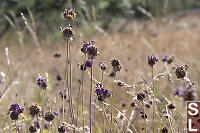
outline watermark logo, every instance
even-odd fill
[[[188,101],[187,104],[187,133],[200,133],[200,101]]]

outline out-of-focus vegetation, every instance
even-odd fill
[[[116,20],[116,18],[121,17],[129,19],[136,18],[149,18],[145,11],[152,16],[158,17],[180,11],[191,9],[195,9],[200,7],[200,0],[0,0],[0,7],[0,36],[6,32],[11,27],[8,21],[8,17],[14,23],[13,16],[20,18],[20,12],[22,12],[26,15],[28,15],[28,11],[27,8],[30,8],[37,23],[37,29],[41,29],[37,33],[46,34],[47,28],[49,32],[53,32],[58,29],[60,25],[63,21],[61,21],[62,17],[58,17],[61,11],[65,8],[75,7],[79,17],[76,23],[80,25],[84,25],[86,27],[94,22],[104,29],[108,28],[111,22]]]

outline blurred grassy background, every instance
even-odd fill
[[[58,30],[61,25],[64,25],[64,21],[62,21],[61,13],[63,9],[72,7],[75,8],[78,14],[78,18],[75,23],[79,25],[79,29],[86,31],[85,34],[91,34],[93,25],[94,23],[100,27],[104,30],[109,30],[114,22],[118,21],[118,18],[124,18],[128,20],[137,19],[148,19],[157,18],[171,14],[179,12],[183,12],[192,11],[192,9],[196,9],[200,8],[200,0],[55,0],[1,0],[0,3],[0,38],[6,33],[13,30],[10,22],[16,24],[15,18],[21,18],[20,12],[23,12],[25,16],[30,16],[30,11],[32,12],[35,23],[35,28],[37,35],[42,38],[46,37],[47,33],[53,34],[52,36],[56,38],[57,36]],[[18,29],[24,26],[19,19]]]

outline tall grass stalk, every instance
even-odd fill
[[[90,115],[90,133],[92,133],[92,89],[93,79],[93,75],[92,77],[93,73],[93,66],[91,66],[91,80],[90,93],[90,113],[89,111]]]
[[[153,97],[153,122],[152,120],[153,128],[153,133],[155,132],[155,93],[154,80],[154,70],[152,65],[152,83]]]
[[[82,93],[81,92],[82,96],[82,103],[81,101],[82,107],[82,115],[83,119],[82,123],[83,129],[84,131],[84,125],[85,121],[84,116],[84,71],[82,71],[82,75],[81,78],[83,79],[81,79]],[[84,54],[84,64],[86,59],[86,54]]]
[[[113,99],[114,95],[115,86],[114,82],[116,78],[116,74],[113,78],[113,87],[112,92],[111,103],[113,103]],[[111,128],[110,132],[112,132],[113,120],[113,111],[111,107],[111,126],[110,130]]]
[[[70,72],[69,70],[69,76],[70,80],[69,81],[69,85],[70,99],[71,110],[72,120],[72,124],[74,124],[75,120],[74,122],[75,117],[74,119],[75,115],[74,117],[74,112],[72,98],[72,91],[71,93],[73,81],[72,78],[72,69],[71,56],[71,45],[69,45],[69,68]]]
[[[147,133],[147,130],[146,119],[144,119],[144,127],[145,133]],[[144,113],[145,115],[145,108],[144,101],[142,101],[142,104]]]

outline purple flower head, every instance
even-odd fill
[[[14,103],[10,105],[10,109],[9,110],[10,116],[12,120],[17,120],[20,114],[23,113],[24,109],[25,108],[20,107],[18,103]]]
[[[53,114],[56,116],[59,116],[58,112],[54,111],[53,110]]]
[[[152,55],[153,56],[148,56],[147,59],[148,63],[152,68],[156,63],[157,61],[158,63],[158,58],[157,57]]]
[[[140,110],[140,113],[141,115],[145,113],[144,112],[141,108]]]
[[[95,43],[95,41],[93,40],[91,40],[91,44],[94,45]]]
[[[47,80],[45,78],[39,77],[37,80],[37,84],[40,88],[45,89],[46,89],[48,85],[47,84]]]
[[[63,98],[66,99],[67,97],[66,91],[65,89],[63,94],[63,90],[62,89],[59,93],[59,94],[63,100]]]
[[[162,59],[163,63],[164,62],[168,61],[168,57],[167,56],[163,56]]]
[[[54,120],[55,116],[55,114],[51,112],[47,112],[47,114],[46,112],[44,118],[45,120],[50,122],[50,121]]]
[[[177,88],[175,89],[173,94],[178,96],[182,96],[181,89],[182,88]]]
[[[162,110],[163,115],[164,114],[167,114],[167,111],[166,110]]]
[[[98,98],[98,101],[103,101],[108,97],[110,97],[110,93],[109,90],[102,88],[96,88],[96,91],[95,92]]]
[[[85,63],[86,69],[88,67],[92,67],[94,61],[92,59],[88,59]]]
[[[18,113],[19,114],[24,112],[24,108],[20,107],[18,103],[14,103],[10,105],[10,107],[9,111]]]
[[[90,43],[85,41],[84,42],[84,43],[82,47],[81,48],[81,52],[86,53],[87,53],[88,45],[89,47]]]
[[[19,113],[23,113],[24,109],[25,108],[20,107],[18,110]]]
[[[35,127],[38,129],[40,128],[40,126],[39,122],[35,121],[37,122],[34,122]]]
[[[44,129],[48,130],[48,128],[49,128],[47,123],[45,122],[43,126],[44,126]]]
[[[102,71],[105,71],[107,69],[107,65],[105,64],[101,61],[100,60],[99,65]]]
[[[17,130],[18,132],[22,132],[23,130],[22,125],[17,125]]]
[[[9,111],[17,111],[20,107],[18,103],[14,103],[10,105],[10,107]]]

